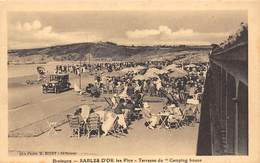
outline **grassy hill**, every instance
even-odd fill
[[[183,45],[177,46],[168,46],[164,45],[152,46],[132,46],[118,45],[114,43],[110,42],[100,42],[96,43],[80,43],[64,45],[52,46],[52,47],[29,49],[14,49],[8,51],[8,62],[33,62],[37,63],[41,62],[56,61],[70,60],[73,61],[82,60],[86,60],[89,53],[95,58],[112,58],[112,60],[121,60],[129,58],[143,57],[147,57],[149,58],[153,56],[173,55],[179,52],[186,51],[192,52],[193,51],[208,51],[212,46],[187,46]]]

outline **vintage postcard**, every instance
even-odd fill
[[[11,1],[0,1],[1,15],[1,96],[1,153],[0,162],[98,163],[103,162],[160,163],[237,162],[260,162],[259,153],[259,110],[256,106],[258,97],[259,51],[259,1],[253,1],[152,1],[120,1],[116,0],[106,1],[67,1],[63,0],[47,1]]]

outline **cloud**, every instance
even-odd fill
[[[192,29],[184,29],[182,28],[176,31],[172,31],[168,26],[162,26],[164,25],[160,26],[156,29],[138,29],[126,32],[126,36],[133,41],[146,43],[150,42],[154,40],[155,43],[162,44],[209,44],[223,39],[228,36],[228,33],[221,33],[223,32],[217,33],[206,33],[196,32]]]
[[[31,22],[26,22],[23,24],[22,24],[19,22],[17,23],[14,29],[17,29],[19,31],[28,31],[37,30],[41,28],[42,26],[41,22],[37,20],[34,20],[34,21],[30,23]]]
[[[31,48],[49,46],[61,44],[65,44],[83,42],[93,41],[97,41],[101,40],[101,37],[95,34],[86,32],[58,32],[54,30],[52,26],[49,25],[45,26],[38,20],[35,20],[31,22],[26,22],[22,23],[18,22],[15,24],[11,24],[9,28],[8,37],[8,44],[9,48]]]

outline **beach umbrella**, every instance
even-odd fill
[[[106,76],[114,77],[118,77],[123,76],[127,73],[126,72],[120,71],[111,71],[113,72],[106,73]]]
[[[146,73],[147,74],[157,74],[157,75],[161,74],[168,73],[168,71],[164,69],[150,68],[149,68]]]
[[[146,72],[147,75],[152,74],[156,73],[154,74],[160,74],[160,69],[154,68],[149,68]]]
[[[128,73],[126,72],[132,72],[137,71],[133,69],[135,68],[131,67],[128,67],[130,68],[125,68],[120,71]]]
[[[159,70],[158,72],[154,72],[159,75],[160,74],[170,73],[166,70],[164,69]]]
[[[141,67],[137,66],[139,67],[131,67],[122,69],[121,71],[126,72],[130,72],[137,73],[141,71],[142,70],[146,69],[146,67],[140,66]]]
[[[163,68],[166,70],[172,70],[173,68],[173,70],[177,68],[177,65],[176,64],[172,64],[167,66]]]
[[[132,79],[137,80],[147,80],[153,78],[158,78],[160,77],[156,74],[154,73],[150,73],[152,74],[137,75]]]
[[[194,64],[188,64],[190,65],[185,65],[185,67],[196,67],[196,65]]]
[[[137,75],[132,79],[137,80],[147,80],[148,79],[147,76],[141,75]]]
[[[150,68],[156,68],[157,66],[153,64],[148,66]]]
[[[147,73],[143,75],[146,80],[152,78],[159,78],[159,76],[157,74],[153,73],[148,73],[147,75]]]
[[[140,70],[147,69],[147,67],[138,65],[139,66],[134,67],[135,69]]]
[[[175,68],[177,69],[173,69],[175,70],[168,74],[168,75],[170,78],[175,77],[173,78],[178,78],[183,77],[189,74],[185,71],[181,69]]]

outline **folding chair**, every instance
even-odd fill
[[[169,116],[169,114],[164,113],[160,113],[158,114],[160,118],[159,122],[160,126],[159,128],[164,128],[168,127],[167,124]]]
[[[96,136],[100,137],[101,127],[101,123],[100,118],[98,114],[93,115],[95,116],[90,115],[92,116],[89,116],[86,122],[86,129],[88,137],[89,139],[91,136],[91,134],[96,133]]]
[[[84,135],[85,133],[85,127],[80,121],[79,116],[69,115],[67,115],[68,121],[69,121],[69,125],[71,129],[72,133],[71,137],[77,136],[79,139],[79,136],[80,138],[82,131]]]
[[[111,135],[116,137],[120,137],[117,135],[119,135],[123,136],[124,134],[123,133],[123,129],[122,128],[118,123],[118,121],[119,117],[115,117],[117,118],[115,119],[113,125],[109,131],[107,132]]]
[[[52,135],[57,134],[55,127],[56,127],[57,123],[58,122],[49,122],[48,120],[47,124],[48,122],[49,130],[48,135]]]
[[[113,106],[112,101],[110,97],[104,97],[105,100],[109,106],[109,108],[112,108]]]

